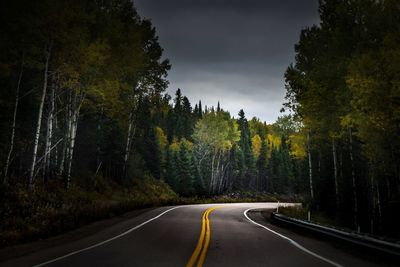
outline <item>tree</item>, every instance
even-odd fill
[[[194,194],[194,177],[192,172],[193,170],[190,148],[191,144],[190,142],[183,140],[180,145],[179,149],[178,164],[179,175],[178,176],[178,186],[177,190],[180,195],[185,196],[190,196]]]
[[[221,193],[226,186],[226,180],[227,168],[230,164],[229,152],[235,142],[239,141],[239,134],[238,127],[236,123],[232,121],[228,113],[218,112],[220,113],[210,112],[211,113],[204,114],[202,119],[197,122],[195,128],[193,136],[195,147],[197,166],[199,166],[199,175],[208,185],[208,190],[210,194]],[[207,178],[203,176],[202,168],[206,162],[210,165],[211,172]],[[208,162],[205,160],[207,159],[211,160]]]
[[[244,163],[242,172],[243,176],[241,178],[246,188],[255,187],[255,163],[251,146],[251,138],[249,126],[247,119],[246,119],[244,111],[241,109],[239,112],[238,125],[240,133],[240,139],[239,143],[241,150],[243,154]]]
[[[268,179],[267,170],[268,166],[267,151],[267,142],[264,140],[262,140],[259,155],[257,161],[258,181],[258,189],[262,191],[267,191],[269,190],[268,185]]]

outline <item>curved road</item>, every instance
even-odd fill
[[[45,249],[23,257],[0,263],[3,266],[114,266],[323,266],[382,266],[382,262],[375,258],[352,254],[346,249],[342,249],[330,244],[326,241],[316,240],[267,223],[263,218],[260,213],[251,209],[269,209],[276,208],[276,203],[241,203],[239,204],[218,204],[196,205],[158,208],[106,228],[90,236],[75,241]]]

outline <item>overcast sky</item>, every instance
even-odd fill
[[[165,57],[170,59],[172,67],[168,77],[170,83],[168,92],[173,96],[177,88],[181,88],[184,95],[188,96],[193,105],[200,100],[207,106],[216,105],[219,99],[223,108],[235,116],[242,107],[248,118],[255,116],[270,123],[275,121],[279,114],[285,92],[283,75],[286,68],[294,59],[294,44],[298,41],[300,32],[302,28],[318,23],[318,0],[133,0],[139,13],[143,17],[151,20],[156,28],[160,43],[164,49]]]

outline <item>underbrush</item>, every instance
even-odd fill
[[[177,196],[165,182],[149,177],[135,180],[131,186],[124,187],[101,177],[97,177],[90,181],[91,188],[84,184],[78,185],[72,185],[66,190],[63,183],[59,181],[52,181],[43,186],[37,186],[31,191],[24,185],[19,184],[10,186],[4,186],[0,188],[0,241],[0,247],[37,240],[63,233],[98,220],[114,217],[135,209],[159,206],[173,205],[252,202],[299,202],[294,199],[274,194],[247,192],[237,192],[211,197],[190,197],[185,198]]]
[[[294,198],[276,194],[265,193],[259,192],[235,192],[233,193],[225,194],[212,197],[203,197],[205,198],[197,197],[183,198],[179,198],[177,204],[202,204],[223,203],[234,203],[257,202],[299,202],[299,199]]]
[[[280,207],[279,209],[279,213],[289,217],[301,220],[308,221],[308,209],[304,207],[300,206],[293,206],[289,207]],[[310,215],[310,220],[311,222],[323,225],[339,227],[340,226],[336,221],[325,214],[321,212],[312,212]]]
[[[0,247],[2,247],[56,235],[100,219],[112,217],[134,209],[165,205],[176,202],[178,196],[163,182],[149,177],[135,181],[133,185],[127,188],[106,181],[101,177],[97,177],[95,182],[96,186],[95,190],[88,191],[73,184],[67,191],[61,183],[54,181],[45,186],[36,186],[34,190],[27,189],[25,185],[14,185],[10,187],[2,187],[0,194],[0,241]]]

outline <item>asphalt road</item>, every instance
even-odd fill
[[[0,263],[1,266],[97,266],[248,266],[391,266],[380,258],[353,252],[347,248],[342,248],[337,245],[270,224],[262,217],[260,212],[250,209],[271,209],[276,207],[276,203],[242,203],[238,204],[213,204],[158,208],[123,221],[80,239],[44,249],[27,255]]]

